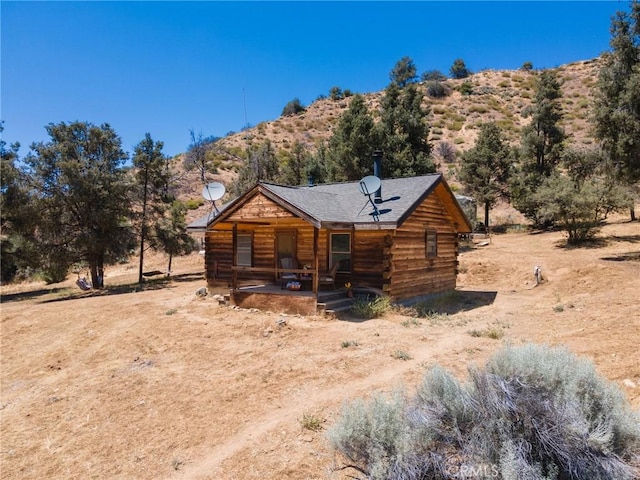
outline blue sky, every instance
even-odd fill
[[[595,57],[608,49],[610,18],[618,10],[629,11],[628,1],[452,2],[22,2],[1,1],[1,57],[0,116],[5,122],[4,140],[22,143],[21,155],[25,155],[31,142],[46,140],[45,124],[76,120],[110,124],[121,137],[125,151],[131,152],[148,131],[154,139],[164,141],[166,155],[181,153],[189,145],[189,130],[221,137],[248,124],[277,119],[286,103],[297,97],[306,106],[334,86],[363,93],[381,90],[389,83],[389,72],[402,56],[411,56],[420,73],[434,68],[447,73],[455,58],[462,58],[469,69],[516,69],[529,60],[537,68],[548,68]]]

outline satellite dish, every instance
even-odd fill
[[[225,195],[226,189],[224,185],[218,182],[213,182],[204,186],[202,193],[203,199],[214,202],[220,199]]]
[[[226,189],[224,185],[218,182],[212,182],[204,186],[202,191],[202,195],[204,199],[211,202],[211,210],[209,214],[209,219],[210,219],[220,212],[219,211],[215,203],[215,201],[220,199],[225,195]]]
[[[365,195],[369,196],[375,193],[381,186],[381,181],[378,177],[373,175],[369,175],[361,179],[359,183],[359,188],[361,192]]]
[[[373,214],[374,221],[379,221],[379,213],[377,208],[371,197],[381,186],[381,180],[377,176],[371,175],[365,177],[360,180],[359,185],[360,190],[364,195],[368,197],[367,201],[360,211],[359,214],[363,211],[367,204],[371,204],[373,208]]]

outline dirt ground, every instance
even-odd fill
[[[1,323],[0,476],[6,479],[341,479],[349,472],[334,470],[335,460],[326,441],[326,429],[336,420],[343,402],[403,386],[411,391],[428,367],[438,363],[463,378],[470,364],[481,364],[506,341],[515,344],[531,341],[566,346],[572,351],[592,359],[599,371],[623,390],[634,408],[640,408],[640,225],[620,218],[605,227],[591,246],[583,248],[565,249],[561,232],[494,234],[489,245],[474,247],[462,252],[457,292],[438,305],[451,313],[418,319],[408,311],[388,313],[384,318],[365,321],[345,318],[287,316],[220,306],[210,295],[201,300],[194,293],[204,285],[201,256],[175,259],[172,279],[151,281],[140,292],[135,283],[137,268],[135,262],[107,270],[107,293],[81,292],[74,284],[75,277],[59,285],[32,284],[2,287]],[[321,420],[324,428],[316,432],[303,427],[304,419]],[[490,330],[505,334],[500,340],[470,334]],[[544,282],[536,288],[532,268],[541,266]],[[163,258],[147,268],[164,269]]]

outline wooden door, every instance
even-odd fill
[[[297,261],[296,236],[296,231],[292,230],[282,230],[276,232],[276,250],[275,254],[276,268],[280,268],[281,264],[280,259],[289,257],[293,259],[295,265]]]

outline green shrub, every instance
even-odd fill
[[[462,95],[467,96],[472,94],[473,92],[473,86],[471,82],[463,82],[458,88],[459,91]]]
[[[344,348],[348,348],[352,346],[358,346],[360,345],[358,341],[356,340],[347,340],[341,342],[341,347]]]
[[[468,382],[462,383],[439,367],[430,368],[412,399],[400,390],[388,397],[376,395],[368,403],[360,400],[345,405],[338,421],[328,432],[330,444],[346,461],[346,468],[352,468],[370,479],[433,479],[484,478],[552,480],[571,479],[630,480],[636,478],[640,461],[640,416],[631,409],[617,387],[599,377],[590,361],[577,358],[565,349],[530,344],[517,347],[506,347],[497,352],[482,369],[470,369]]]
[[[199,198],[195,198],[197,199],[186,199],[185,204],[186,208],[190,210],[194,210],[198,208],[203,205],[204,205],[204,200],[203,200]]]
[[[391,301],[389,297],[385,296],[375,297],[374,301],[366,298],[356,298],[351,308],[351,313],[355,316],[359,318],[369,319],[381,317],[391,308]]]
[[[429,97],[436,98],[441,98],[445,97],[450,94],[450,90],[446,85],[441,82],[436,80],[433,80],[426,83],[426,90]]]
[[[293,116],[305,111],[305,108],[297,97],[287,103],[283,109],[281,116]]]

